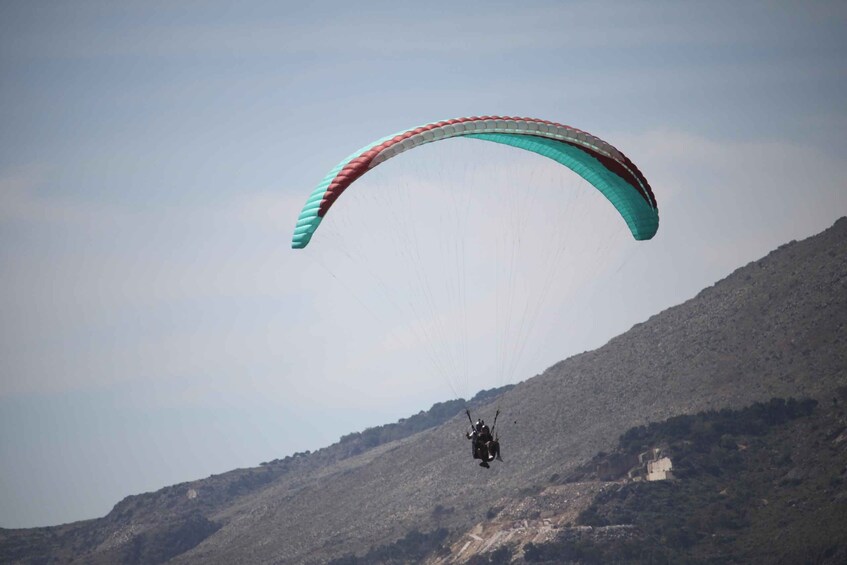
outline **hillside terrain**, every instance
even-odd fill
[[[569,528],[563,528],[547,542],[525,544],[521,549],[526,563],[560,563],[563,559],[589,563],[625,562],[710,563],[844,563],[847,558],[847,542],[842,533],[847,530],[847,418],[844,410],[847,389],[842,389],[837,404],[775,399],[737,411],[725,410],[669,419],[664,423],[633,429],[621,438],[618,454],[633,454],[641,448],[660,445],[673,461],[673,480],[632,483],[624,474],[607,483]],[[610,541],[607,531],[618,532]]]
[[[259,490],[283,476],[302,474],[324,467],[444,423],[466,408],[474,410],[514,387],[507,385],[499,388],[481,391],[468,401],[458,399],[435,404],[430,409],[393,423],[345,435],[337,443],[313,452],[301,452],[268,462],[261,463],[259,468],[239,469],[204,479],[163,488],[156,492],[126,497],[104,518],[51,527],[10,530],[0,528],[0,562],[72,562],[76,560],[109,563],[161,563],[193,547],[218,530],[219,526],[207,518],[240,497]]]
[[[428,532],[412,532],[396,542],[372,548],[362,556],[349,554],[331,561],[330,565],[424,562],[434,565],[448,563],[649,563],[845,563],[847,553],[847,443],[847,387],[840,388],[832,404],[812,400],[774,399],[737,410],[711,411],[677,417],[627,430],[612,453],[600,453],[564,478],[554,474],[547,485],[527,489],[489,509],[486,519],[460,535],[452,535],[443,528]],[[653,481],[633,480],[632,472],[643,468],[638,456],[654,450],[673,460],[673,478]]]
[[[586,466],[601,452],[620,454],[619,436],[632,428],[709,410],[738,409],[774,398],[807,398],[819,401],[819,407],[791,421],[820,417],[817,429],[788,426],[799,444],[810,441],[842,450],[817,431],[839,420],[838,408],[827,405],[847,381],[847,219],[843,218],[819,235],[783,246],[762,259],[741,268],[687,302],[656,315],[598,349],[569,358],[509,390],[494,392],[504,410],[498,427],[506,461],[483,472],[468,458],[464,414],[448,403],[433,408],[438,415],[418,429],[417,424],[350,436],[332,447],[123,499],[105,518],[55,527],[0,531],[0,557],[7,562],[235,563],[352,563],[360,559],[391,562],[391,548],[421,548],[429,559],[445,562],[546,561],[551,544],[575,544],[586,549],[575,560],[591,561],[599,539],[619,540],[624,552],[629,540],[662,539],[625,505],[630,498],[646,509],[655,500],[676,500],[660,489],[678,489],[677,482],[646,483],[634,489],[613,472],[619,465],[608,459],[600,476]],[[778,464],[753,441],[738,467],[752,483],[783,480],[764,471]],[[707,560],[722,553],[699,533],[723,530],[726,524],[705,522],[685,534],[695,559]],[[836,517],[840,483],[825,486],[820,477],[807,480],[800,465],[799,485],[820,485],[824,493],[835,493],[831,502],[814,498]],[[483,413],[494,412],[493,400],[485,395],[477,400]],[[738,544],[751,548],[764,539],[753,533]],[[735,518],[743,526],[761,521],[755,513]],[[843,555],[838,547],[821,549],[823,558]],[[816,457],[815,452],[791,452],[788,458]],[[565,540],[558,530],[568,523],[583,530],[568,529]],[[512,531],[520,521],[532,538]],[[518,544],[490,542],[511,535]],[[776,497],[778,508],[792,508],[788,501]],[[748,452],[761,458],[758,464],[746,462]],[[789,439],[774,438],[775,445],[788,445]]]

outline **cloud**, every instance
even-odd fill
[[[73,228],[116,226],[124,219],[125,214],[116,208],[88,203],[84,204],[42,194],[39,191],[50,174],[48,167],[41,165],[33,165],[6,173],[0,177],[0,224],[25,224],[42,228],[46,226],[63,226]]]
[[[301,291],[288,263],[288,216],[295,205],[286,197],[258,190],[204,207],[135,209],[67,199],[38,192],[49,173],[37,170],[5,175],[0,182],[0,229],[6,234],[0,247],[3,267],[0,271],[0,298],[3,371],[0,393],[64,389],[133,378],[162,378],[209,373],[240,373],[240,368],[271,363],[282,344],[291,339],[289,299]]]

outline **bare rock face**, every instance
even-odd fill
[[[403,538],[410,531],[428,532],[441,528],[464,533],[494,516],[514,524],[512,536],[542,536],[570,511],[554,507],[560,500],[586,500],[573,483],[562,487],[546,503],[542,493],[552,474],[565,475],[600,451],[611,451],[621,433],[634,426],[709,409],[741,406],[775,397],[811,397],[823,400],[847,380],[847,218],[842,218],[826,231],[807,240],[786,244],[762,259],[741,268],[687,302],[656,315],[598,349],[572,357],[507,391],[498,401],[505,408],[498,428],[506,462],[484,471],[469,460],[462,413],[442,425],[371,448],[348,449],[343,457],[327,455],[326,450],[177,486],[122,501],[107,517],[85,523],[23,531],[0,531],[0,555],[24,561],[63,555],[87,562],[130,560],[137,545],[146,557],[180,563],[322,563]],[[628,536],[629,532],[608,530],[595,535]],[[527,488],[534,497],[520,507]]]

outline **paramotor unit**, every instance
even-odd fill
[[[296,221],[291,244],[294,249],[306,248],[331,208],[348,188],[376,167],[394,157],[427,144],[455,138],[478,139],[513,148],[540,155],[576,173],[610,202],[636,241],[653,239],[659,227],[658,204],[649,183],[635,164],[614,146],[584,131],[562,124],[534,118],[484,116],[458,118],[430,123],[378,139],[342,160],[320,181],[308,197]],[[422,238],[402,220],[404,213],[424,216],[425,207],[383,195],[372,198],[376,207],[357,234],[374,235],[379,246],[385,239],[395,243],[405,264],[371,252],[372,247],[362,246],[368,252],[357,257],[343,248],[343,253],[357,266],[370,259],[391,271],[406,272],[412,276],[411,292],[395,302],[409,303],[423,341],[427,341],[435,369],[449,382],[453,374],[467,374],[467,334],[463,334],[463,344],[450,350],[450,334],[443,329],[452,326],[433,314],[440,303],[433,298],[431,280],[454,277],[446,296],[455,298],[451,312],[460,312],[454,325],[465,330],[468,288],[479,290],[468,285],[462,229],[455,235],[435,224],[425,224]],[[493,262],[504,271],[504,305],[496,307],[494,325],[511,355],[494,364],[508,368],[503,374],[511,377],[551,286],[556,279],[554,267],[562,262],[560,239],[554,235],[532,244],[530,256],[548,257],[540,271],[530,271],[542,283],[538,293],[517,284],[515,258],[525,255],[514,245],[507,247],[506,260]],[[541,227],[569,225],[559,206],[538,204],[522,189],[534,183],[520,167],[515,167],[518,206],[503,208],[516,214],[512,222],[495,218],[495,252],[500,239],[518,242],[527,240],[524,226]],[[466,185],[460,182],[455,190],[438,183],[443,197],[430,207],[450,212],[448,226],[468,226],[469,210],[492,188],[490,182],[484,191],[462,190]],[[472,455],[483,467],[500,458],[500,442],[480,419],[465,435],[472,441]],[[431,263],[420,260],[419,249],[412,247],[422,241],[435,247],[439,259],[451,249],[455,252],[441,269],[428,268]],[[467,206],[450,206],[448,197],[465,194]],[[427,168],[438,169],[422,149]],[[447,344],[446,355],[438,356],[436,349]],[[494,296],[499,299],[501,286],[494,284]],[[402,228],[412,231],[412,237],[403,237]],[[558,178],[559,167],[551,166],[553,175]],[[515,238],[505,228],[515,226]],[[588,254],[598,263],[600,253]],[[390,287],[379,280],[376,288]],[[344,234],[335,242],[343,242],[349,233]],[[452,181],[453,175],[445,175],[445,180]],[[588,224],[579,233],[592,229]],[[600,208],[606,204],[598,197]],[[450,384],[456,397],[461,396]]]

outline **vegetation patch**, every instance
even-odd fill
[[[844,410],[837,404],[819,408],[814,400],[776,399],[739,410],[710,411],[634,428],[621,436],[619,448],[613,454],[601,454],[578,471],[583,477],[614,466],[605,464],[611,458],[635,454],[658,447],[673,460],[674,480],[622,483],[603,490],[578,518],[578,527],[565,529],[550,543],[525,545],[523,558],[530,563],[562,563],[653,562],[686,563],[749,562],[790,563],[800,562],[847,563],[847,487],[847,437]]]
[[[424,534],[416,530],[411,531],[404,537],[394,543],[372,548],[364,555],[360,557],[353,554],[348,554],[330,561],[328,565],[396,565],[420,562],[429,555],[446,554],[450,551],[443,545],[450,532],[445,528],[440,528]]]

